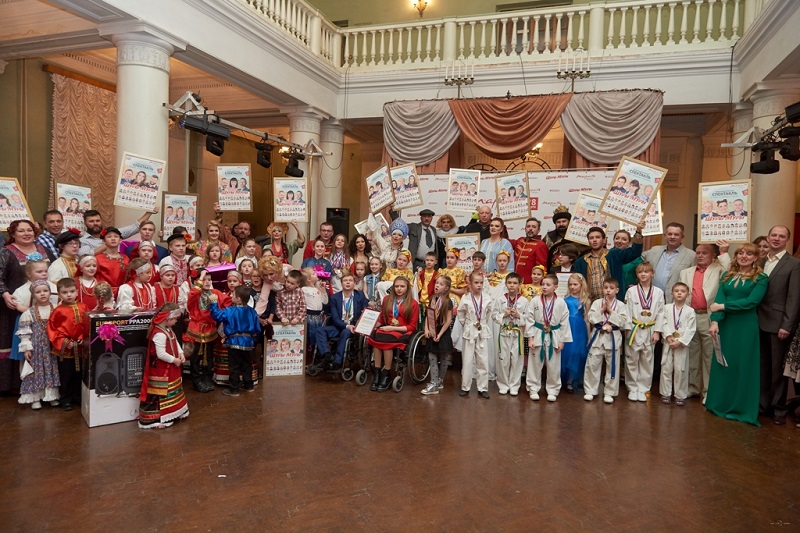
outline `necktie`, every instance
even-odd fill
[[[432,236],[430,228],[425,228],[426,238],[426,244],[429,249],[433,249],[433,236]]]

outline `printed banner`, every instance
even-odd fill
[[[645,228],[642,232],[643,236],[663,235],[663,216],[661,210],[660,192],[657,193],[655,201],[651,203],[648,210],[648,214],[645,218]],[[637,228],[635,225],[629,224],[619,220],[619,229],[623,229],[627,231],[632,235],[636,232]]]
[[[35,220],[31,213],[29,206],[20,186],[19,182],[16,178],[4,177],[0,177],[0,230],[6,230],[12,221],[22,219]]]
[[[600,224],[608,225],[603,214],[597,214],[602,201],[601,198],[584,193],[580,193],[575,204],[570,210],[573,215],[567,230],[565,237],[568,240],[583,244],[588,245],[587,233],[590,228],[595,226],[604,227]],[[603,220],[599,220],[602,216]]]
[[[457,265],[468,275],[473,271],[472,257],[475,252],[480,250],[480,234],[473,233],[471,234],[460,234],[446,237],[446,242],[447,250],[454,249],[458,250],[458,261]]]
[[[623,157],[617,169],[609,188],[602,201],[600,212],[636,226],[646,215],[668,170],[666,169],[627,157]]]
[[[384,239],[388,240],[390,238],[389,229],[389,224],[385,218],[382,213],[374,214],[375,219],[378,221],[380,228],[381,235]],[[368,231],[368,220],[364,220],[354,225],[355,230],[359,234],[366,235]]]
[[[117,206],[131,208],[144,211],[154,211],[157,205],[157,198],[166,163],[165,161],[153,159],[125,152],[122,159],[115,197],[113,204]]]
[[[175,227],[180,226],[185,227],[188,234],[192,236],[196,235],[197,195],[189,194],[181,194],[163,193],[162,224],[162,241],[165,241],[172,234]]]
[[[370,209],[371,213],[376,213],[385,207],[391,204],[394,200],[393,191],[391,187],[389,168],[387,164],[380,168],[365,178],[368,189]]]
[[[394,193],[394,203],[393,210],[398,211],[402,209],[416,206],[424,204],[419,184],[419,179],[416,170],[415,164],[408,164],[389,169]]]
[[[285,325],[275,324],[273,338],[265,343],[264,376],[274,376],[303,375],[305,363],[305,324],[291,325]]]
[[[477,210],[479,193],[481,172],[480,170],[459,169],[450,169],[449,176],[448,197],[447,202],[448,212],[453,211],[459,211],[472,213]]]
[[[221,211],[242,211],[247,212],[252,211],[252,200],[250,184],[251,168],[249,164],[227,164],[225,165],[217,165],[217,178],[218,198],[219,206]]]
[[[274,178],[274,222],[307,222],[309,219],[309,211],[307,201],[308,182],[306,178]]]
[[[751,197],[750,193],[752,184],[750,180],[733,180],[735,181],[709,182],[699,184],[698,203],[699,218],[698,223],[698,243],[714,243],[718,240],[726,240],[733,243],[750,242],[750,218],[752,214]]]
[[[84,231],[85,227],[83,218],[83,214],[87,211],[92,209],[92,188],[73,184],[56,182],[56,209],[62,214],[64,222],[64,228],[75,228]]]
[[[530,206],[527,193],[526,195],[527,173],[523,173],[500,176],[495,177],[496,185],[497,211],[499,216],[505,220],[522,219],[528,219],[530,212]]]

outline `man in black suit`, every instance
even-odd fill
[[[733,202],[733,210],[728,214],[735,216],[747,216],[747,212],[744,208],[744,203],[742,199],[738,199]]]
[[[412,256],[414,271],[420,268],[424,268],[424,260],[427,253],[432,252],[437,253],[437,243],[436,228],[431,225],[432,219],[435,214],[432,210],[426,208],[419,212],[420,219],[420,223],[412,223],[408,224],[408,249]]]
[[[769,279],[767,293],[757,309],[760,331],[761,373],[760,413],[773,417],[773,422],[778,425],[785,424],[787,409],[786,405],[787,379],[783,374],[785,357],[794,331],[796,327],[800,310],[800,260],[791,256],[786,249],[790,236],[790,229],[779,224],[771,229],[767,238],[770,248],[765,260],[763,268]]]

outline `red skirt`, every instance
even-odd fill
[[[405,349],[407,344],[410,339],[411,335],[410,333],[402,333],[394,331],[388,332],[378,331],[377,329],[367,340],[368,344],[376,348],[383,350],[396,349],[394,348]]]

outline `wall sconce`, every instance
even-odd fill
[[[424,10],[425,10],[428,5],[428,1],[426,0],[418,0],[413,2],[413,7],[417,9],[419,13],[420,18],[422,18]]]

